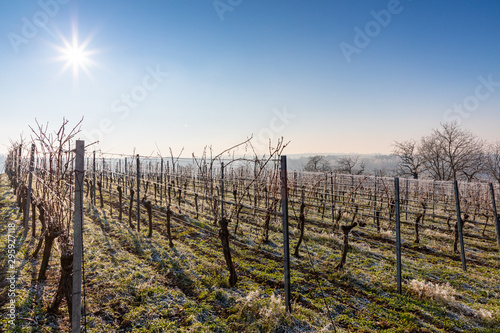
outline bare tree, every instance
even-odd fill
[[[430,135],[426,137],[422,137],[420,145],[421,156],[422,156],[424,165],[426,170],[433,179],[440,180],[447,180],[452,179],[448,165],[443,162],[444,154],[443,148],[440,143],[436,136]]]
[[[425,167],[422,155],[420,153],[420,148],[415,140],[406,140],[408,141],[396,142],[394,144],[394,148],[393,153],[399,157],[400,161],[398,164],[397,174],[401,176],[409,176],[415,179],[418,179],[420,174],[425,170],[424,167]]]
[[[488,171],[488,156],[483,149],[480,150],[474,153],[469,156],[469,163],[463,168],[462,172],[466,180],[470,182],[471,181],[478,178],[478,176],[486,174]]]
[[[485,164],[484,151],[484,142],[470,131],[460,128],[457,122],[441,124],[441,129],[436,129],[429,135],[421,139],[420,146],[420,152],[426,169],[433,179],[444,180],[462,179],[471,180],[477,177],[484,169]]]
[[[305,171],[314,172],[329,172],[333,169],[332,168],[328,160],[326,160],[324,156],[318,155],[317,155],[309,157],[307,164],[303,167]]]
[[[500,140],[499,140],[489,146],[487,157],[487,171],[489,175],[495,179],[500,183]]]
[[[358,166],[357,168],[359,156],[354,157],[350,156],[345,156],[341,158],[336,162],[335,170],[339,173],[349,174],[356,175],[360,175],[364,173],[365,169],[365,165],[363,162],[359,163],[359,168]]]

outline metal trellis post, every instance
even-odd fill
[[[96,162],[95,158],[96,154],[96,151],[93,151],[93,174],[92,199],[92,204],[95,205],[96,205]]]
[[[224,162],[221,162],[221,219],[224,219]]]
[[[460,245],[461,251],[461,255],[462,267],[463,271],[466,271],[466,261],[464,245],[463,236],[462,224],[460,205],[458,186],[457,180],[455,180],[454,183],[454,191],[456,206],[457,219],[457,223],[459,234]]]
[[[287,181],[287,161],[286,156],[281,156],[281,188],[282,202],[283,224],[283,235],[284,257],[284,275],[285,301],[286,311],[291,313],[291,299],[290,276],[290,269],[289,246],[288,219],[288,204]]]
[[[401,282],[401,245],[400,222],[400,213],[399,182],[399,178],[397,177],[393,180],[395,180],[395,200],[396,234],[396,240],[397,262],[397,290],[400,295],[402,293]]]
[[[138,233],[140,230],[140,161],[139,154],[136,155],[137,173],[136,177],[137,183],[137,228]]]
[[[489,183],[490,190],[491,194],[492,204],[493,212],[495,221],[497,236],[497,240],[499,249],[500,251],[500,228],[498,215],[496,206],[494,189],[492,183]]]

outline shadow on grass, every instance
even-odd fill
[[[114,266],[119,265],[115,258],[116,251],[111,244],[108,235],[111,229],[110,224],[108,220],[104,211],[102,213],[98,211],[96,207],[89,206],[87,212],[93,222],[100,227],[103,236],[106,244],[103,244],[107,250],[107,254],[108,253]],[[85,241],[84,246],[85,248]]]

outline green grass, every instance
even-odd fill
[[[262,243],[262,232],[258,228],[263,216],[255,220],[252,213],[243,211],[238,233],[230,245],[239,280],[235,288],[229,288],[229,276],[218,237],[218,230],[210,219],[194,220],[194,213],[188,213],[192,220],[189,224],[172,220],[173,249],[169,247],[166,229],[166,216],[160,209],[155,209],[153,238],[147,238],[147,223],[141,223],[141,232],[129,229],[127,217],[118,222],[115,206],[111,216],[108,208],[91,208],[86,202],[84,228],[86,316],[88,332],[331,332],[336,328],[338,332],[494,332],[500,324],[499,254],[494,244],[468,238],[467,249],[475,250],[466,272],[462,272],[459,256],[453,254],[450,239],[434,233],[421,233],[421,245],[412,244],[411,228],[403,228],[403,292],[400,296],[396,291],[394,243],[390,235],[378,235],[373,225],[353,229],[346,266],[341,272],[333,270],[340,258],[342,238],[306,221],[306,232],[300,258],[291,257],[292,314],[286,314],[283,298],[283,263],[280,258],[282,242],[279,221],[271,221],[270,243]],[[0,264],[5,267],[7,223],[13,220],[16,224],[18,273],[16,304],[19,318],[13,327],[6,319],[5,309],[1,309],[0,331],[15,332],[66,332],[70,328],[65,301],[57,315],[47,314],[47,309],[55,294],[59,276],[59,252],[54,248],[45,284],[37,284],[36,278],[41,258],[28,259],[35,245],[30,235],[24,240],[12,190],[7,187],[7,178],[3,174],[0,178]],[[417,295],[409,285],[413,279],[440,284],[449,283],[456,291],[455,304]],[[457,304],[475,310],[477,314],[481,309],[490,311],[492,318],[485,318],[462,311]],[[299,235],[292,223],[290,240],[292,253]],[[319,220],[320,216],[311,209],[306,218]]]

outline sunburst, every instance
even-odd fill
[[[64,72],[72,67],[73,77],[76,82],[79,76],[79,72],[82,71],[86,73],[90,78],[90,69],[96,64],[91,56],[98,52],[95,50],[89,50],[88,47],[93,38],[92,34],[87,37],[83,42],[80,42],[78,36],[78,31],[74,25],[71,40],[71,41],[60,35],[60,37],[63,45],[55,46],[56,51],[60,54],[54,59],[65,62],[61,71]]]

